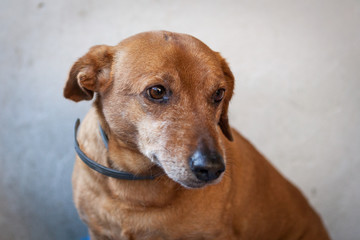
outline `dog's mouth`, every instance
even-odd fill
[[[160,167],[162,167],[160,162],[156,154],[151,154],[150,158],[151,162],[152,162],[159,166]]]

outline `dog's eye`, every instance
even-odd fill
[[[155,86],[151,87],[147,90],[147,92],[148,96],[153,99],[155,100],[159,100],[163,99],[166,93],[166,91],[164,87],[160,85]]]
[[[223,98],[225,93],[225,89],[221,88],[217,90],[216,91],[213,96],[214,102],[217,103],[221,102]]]

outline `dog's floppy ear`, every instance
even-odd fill
[[[75,62],[70,71],[69,76],[64,89],[64,97],[72,100],[76,102],[83,100],[90,100],[93,98],[94,92],[99,92],[103,88],[108,85],[110,78],[111,66],[113,58],[114,52],[113,47],[104,45],[100,45],[90,48],[87,54],[86,54]]]
[[[220,118],[219,123],[218,123],[224,135],[231,141],[233,141],[233,137],[231,131],[231,130],[228,119],[228,109],[229,103],[233,94],[234,86],[234,77],[227,63],[223,57],[218,53],[216,53],[219,60],[228,86],[226,95],[223,101],[224,101],[222,112]]]

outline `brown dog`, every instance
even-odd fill
[[[83,121],[78,138],[81,150],[92,160],[111,169],[124,171],[135,176],[153,176],[155,180],[123,180],[106,176],[88,167],[77,156],[73,177],[74,200],[81,218],[89,227],[91,239],[258,239],[262,240],[281,239],[303,239],[314,240],[329,239],[320,219],[299,191],[279,174],[257,150],[237,132],[229,127],[227,113],[234,86],[234,78],[225,60],[196,38],[187,35],[161,31],[142,33],[126,39],[116,46],[95,46],[72,66],[64,91],[64,96],[74,101],[91,100],[96,92],[95,104]],[[109,140],[106,148],[100,134],[99,122]]]

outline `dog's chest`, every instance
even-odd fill
[[[102,235],[115,240],[142,239],[230,239],[224,235],[228,236],[226,226],[222,223],[216,222],[212,222],[210,218],[218,219],[219,212],[209,209],[209,216],[212,215],[211,218],[202,216],[194,211],[186,208],[180,209],[175,206],[169,206],[158,208],[152,208],[130,207],[120,203],[112,204],[111,208],[103,207],[100,214],[103,216],[96,219],[96,224],[102,226]]]

